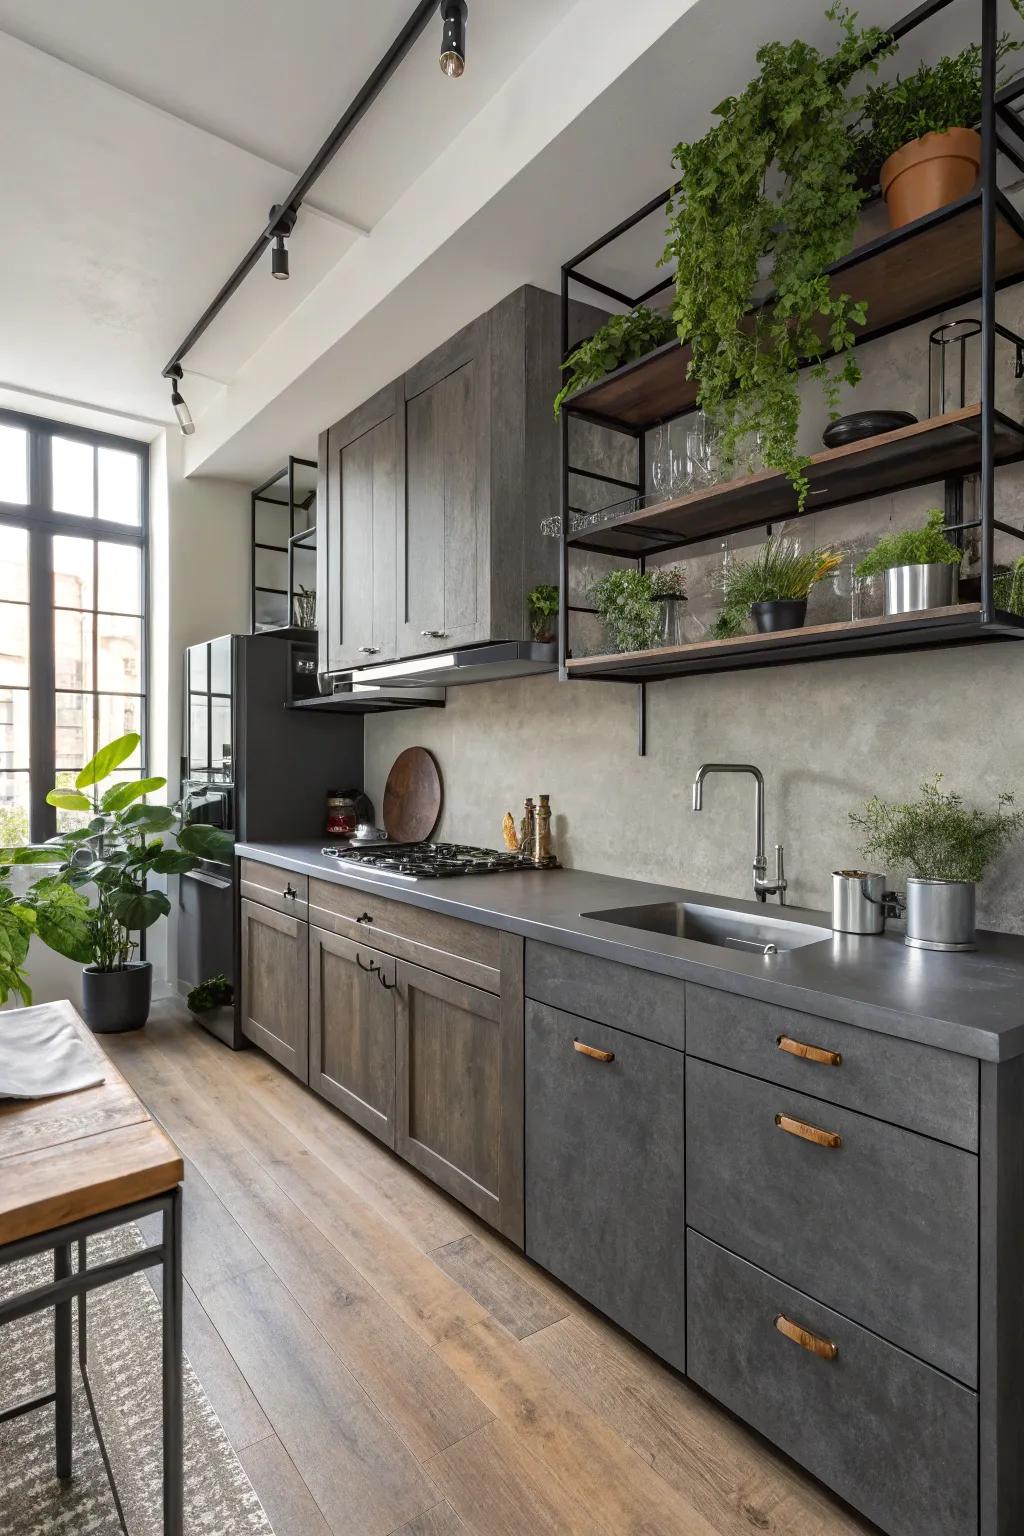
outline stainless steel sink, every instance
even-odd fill
[[[782,953],[831,939],[831,930],[806,922],[787,920],[775,916],[689,902],[667,902],[580,914],[587,918],[637,930],[745,951],[766,954]]]

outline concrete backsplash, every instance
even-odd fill
[[[942,771],[947,786],[989,805],[1001,789],[1013,790],[1024,805],[1024,717],[1019,708],[1024,680],[1024,645],[1008,643],[832,661],[680,679],[649,686],[649,756],[637,757],[637,688],[600,683],[560,684],[552,677],[451,689],[446,709],[366,717],[364,782],[379,807],[388,767],[401,749],[416,742],[432,750],[440,765],[446,797],[438,836],[500,847],[503,812],[520,815],[525,794],[551,793],[559,856],[566,865],[685,885],[725,895],[749,896],[753,847],[753,787],[747,779],[716,778],[708,783],[701,815],[691,812],[690,788],[697,765],[706,760],[748,760],[763,769],[767,788],[766,841],[785,843],[791,902],[816,908],[828,905],[830,870],[857,861],[859,848],[847,816],[873,793],[910,797],[924,778]],[[927,337],[930,323],[866,346],[859,352],[866,378],[844,409],[893,406],[926,415]],[[904,525],[943,495],[941,485],[809,519],[795,527],[815,541],[862,542],[868,533]],[[1024,842],[995,867],[980,891],[979,921],[987,927],[1024,933]],[[1000,477],[999,512],[1016,523],[1024,522],[1024,476],[1012,469]],[[1000,348],[998,393],[1003,407],[1024,415],[1021,386],[1012,380],[1012,347]],[[824,423],[810,396],[803,426],[809,452]],[[1000,318],[1019,327],[1021,306],[1015,295]],[[581,631],[574,642],[579,651],[604,649]],[[699,571],[690,561],[690,593],[696,595]],[[609,445],[608,467],[624,450]]]

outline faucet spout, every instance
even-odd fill
[[[777,845],[777,861],[775,881],[769,881],[767,877],[767,861],[765,852],[764,811],[765,790],[763,774],[755,765],[739,763],[709,763],[699,766],[692,788],[692,805],[695,812],[702,811],[704,779],[711,773],[741,773],[751,775],[755,782],[755,851],[752,867],[754,892],[757,900],[764,902],[768,894],[777,894],[784,904],[787,884],[783,874],[781,845]]]

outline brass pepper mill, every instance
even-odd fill
[[[536,817],[533,844],[533,863],[537,868],[551,867],[556,861],[552,853],[551,842],[551,813],[548,794],[540,794]]]

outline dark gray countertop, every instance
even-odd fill
[[[966,954],[927,953],[906,948],[898,931],[867,939],[839,934],[820,943],[768,957],[621,927],[582,916],[586,912],[667,901],[694,901],[765,914],[765,907],[683,889],[573,870],[458,877],[412,883],[356,872],[321,854],[322,841],[238,844],[237,854],[313,877],[329,880],[538,940],[744,995],[773,1002],[987,1060],[1002,1060],[1024,1052],[1024,938],[981,931],[978,952]],[[830,928],[828,915],[796,908],[774,909],[777,916]]]

